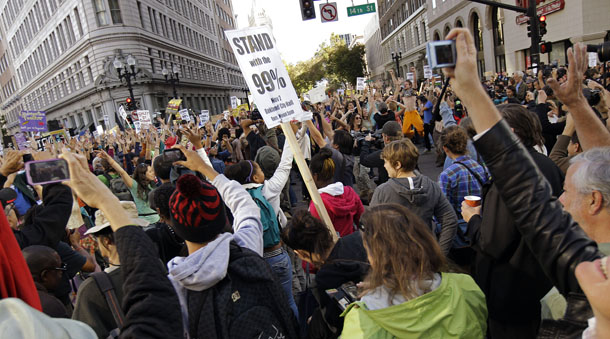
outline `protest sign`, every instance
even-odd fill
[[[151,118],[149,110],[138,110],[137,113],[141,128],[144,129],[149,129],[152,122],[151,123]]]
[[[40,152],[46,149],[44,146],[52,142],[56,142],[58,143],[64,141],[65,143],[68,139],[68,134],[65,129],[61,129],[47,133],[44,133],[34,138],[36,145],[29,145],[32,150],[35,146]]]
[[[414,73],[410,72],[409,72],[407,73],[406,74],[406,79],[412,81],[414,81]]]
[[[308,92],[308,93],[311,103],[317,103],[324,102],[327,98],[327,96],[325,92],[325,87],[320,86],[313,89]]]
[[[356,90],[364,90],[365,88],[365,80],[367,80],[363,77],[357,77],[356,80]]]
[[[270,27],[263,26],[261,27],[250,27],[239,30],[230,30],[225,32],[239,65],[243,75],[267,127],[272,128],[283,122],[302,119],[303,113],[298,98],[282,60]]]
[[[103,127],[101,125],[97,125],[96,128],[96,132],[97,130],[98,135],[101,135],[99,136],[103,135],[104,131]]]
[[[598,57],[596,52],[591,52],[589,53],[588,54],[588,66],[590,67],[594,67],[597,65],[597,61]]]
[[[223,118],[228,121],[230,121],[230,112],[225,110],[224,112],[223,110]]]
[[[201,124],[205,124],[206,122],[210,120],[209,110],[201,110],[200,118],[200,122]]]
[[[26,137],[25,134],[21,132],[17,132],[14,136],[15,136],[15,141],[19,150],[24,150],[28,148],[28,142]]]
[[[166,114],[171,115],[175,114],[178,112],[182,99],[171,99],[168,103],[166,109]]]
[[[133,123],[136,134],[139,134],[141,130],[141,125],[140,121],[134,121]]]
[[[186,120],[184,121],[190,122],[191,120],[188,110],[189,109],[183,109],[178,112],[180,116],[181,120]]]
[[[124,121],[127,121],[127,113],[124,107],[122,106],[123,105],[119,106],[118,112],[121,117]]]
[[[424,78],[429,79],[433,78],[432,77],[432,71],[430,67],[431,66],[425,65],[423,66],[424,74]]]
[[[46,116],[46,111],[27,111],[23,110],[19,115],[20,129],[24,132],[36,132],[47,131]]]
[[[234,117],[238,117],[240,112],[242,109],[246,111],[248,111],[248,104],[246,103],[238,106],[234,109],[233,109],[231,113]]]
[[[345,90],[343,89],[337,89],[337,94],[341,96],[343,96],[345,92]]]
[[[107,115],[105,115],[103,116],[104,124],[108,130],[110,127],[109,120],[109,116]]]
[[[231,108],[233,109],[237,108],[238,104],[238,102],[237,97],[233,96],[230,97],[231,104]]]

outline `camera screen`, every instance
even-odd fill
[[[62,159],[56,159],[51,161],[37,162],[29,163],[29,174],[33,184],[37,183],[52,182],[68,180],[70,178],[68,166],[66,161]]]
[[[437,64],[441,65],[446,64],[454,64],[452,48],[450,44],[444,44],[442,45],[436,45],[435,48],[435,52],[436,56]]]
[[[168,149],[170,150],[165,150],[163,154],[163,158],[165,162],[171,162],[171,163],[182,160],[185,160],[185,157],[183,155],[181,150],[177,149]]]

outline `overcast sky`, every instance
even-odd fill
[[[347,7],[352,5],[351,0],[337,0],[338,10],[338,22],[321,23],[319,5],[327,2],[323,0],[314,2],[317,18],[303,22],[300,11],[299,0],[236,0],[232,0],[234,12],[237,16],[238,28],[247,27],[252,4],[255,1],[257,6],[264,8],[267,14],[271,18],[273,26],[273,33],[283,58],[287,63],[295,63],[312,57],[320,43],[329,39],[331,33],[342,34],[348,33],[362,35],[366,25],[374,14],[367,14],[347,18]],[[355,5],[365,4],[367,0],[354,0]],[[369,2],[376,2],[375,0]]]

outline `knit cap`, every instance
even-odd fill
[[[214,186],[206,182],[203,182],[193,174],[184,174],[178,179],[175,191],[170,198],[169,204],[171,217],[171,225],[175,232],[185,240],[196,243],[202,243],[211,241],[219,234],[223,231],[227,223],[227,218],[224,204],[218,192]]]

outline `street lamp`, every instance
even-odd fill
[[[249,92],[248,88],[245,87],[241,89],[245,94],[245,97],[247,104],[249,112],[251,109],[250,110],[250,105],[248,96],[248,92]]]
[[[176,87],[176,85],[179,81],[179,69],[177,65],[172,64],[172,69],[171,73],[168,69],[164,68],[162,69],[162,73],[164,76],[167,83],[172,85],[173,89],[173,98],[178,98]]]
[[[399,61],[402,57],[402,52],[398,51],[400,52],[392,52],[391,55],[396,64],[396,76],[400,78],[400,74]]]
[[[136,64],[136,60],[131,54],[127,56],[126,62],[127,60],[127,65],[123,64],[123,62],[117,57],[115,57],[113,64],[117,72],[118,76],[121,81],[124,79],[128,87],[129,92],[132,105],[135,105],[135,100],[131,81],[132,77],[135,81],[136,75],[140,72],[135,69]],[[133,109],[133,107],[128,107],[129,109]]]

